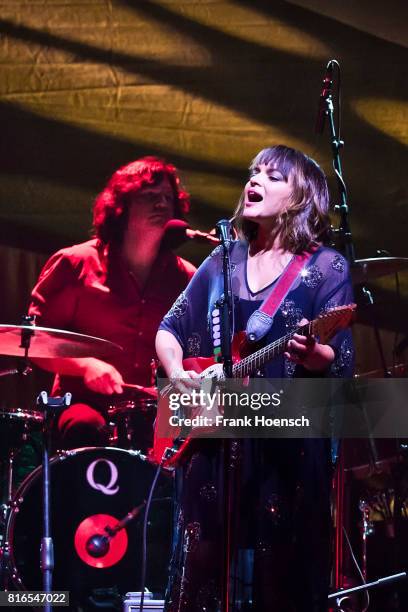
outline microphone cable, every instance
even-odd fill
[[[145,508],[143,524],[142,547],[142,560],[140,588],[141,593],[139,605],[139,612],[143,612],[146,579],[147,559],[147,535],[148,519],[153,496],[154,491],[160,474],[165,461],[168,458],[165,450],[161,461],[156,470],[154,478],[151,485]]]

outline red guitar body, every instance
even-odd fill
[[[166,396],[160,396],[158,406],[154,435],[154,444],[149,456],[155,463],[160,463],[166,448],[174,448],[178,451],[173,456],[167,459],[163,464],[167,467],[174,467],[187,455],[187,451],[189,451],[192,438],[187,437],[179,440],[175,434],[173,437],[159,437],[158,432],[166,428],[170,412],[168,400]],[[232,347],[233,363],[236,363],[253,352],[257,348],[257,344],[248,345],[245,332],[240,332],[234,336]],[[203,372],[208,368],[216,363],[215,357],[193,357],[183,360],[183,367],[186,371],[192,370],[199,374]],[[177,432],[173,426],[172,431]]]

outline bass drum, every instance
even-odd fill
[[[61,453],[50,460],[51,488],[51,533],[54,544],[55,567],[53,574],[53,590],[70,590],[71,609],[84,605],[97,589],[117,590],[120,594],[139,590],[141,576],[143,511],[108,541],[104,540],[105,550],[95,550],[93,536],[107,536],[106,527],[112,529],[133,509],[147,499],[156,469],[139,452],[112,448],[85,448]],[[42,530],[42,466],[30,474],[18,489],[7,527],[6,537],[10,545],[13,578],[18,589],[41,590],[42,577],[39,565]],[[166,472],[159,477],[151,507],[148,530],[148,549],[146,586],[151,591],[161,593],[165,590],[171,543],[172,481]]]

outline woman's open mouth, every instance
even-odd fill
[[[247,201],[250,202],[259,202],[263,200],[263,196],[252,189],[247,192]]]

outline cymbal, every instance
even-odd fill
[[[91,336],[63,330],[27,325],[16,325],[0,324],[0,355],[24,357],[25,351],[21,346],[22,332],[30,333],[30,342],[28,356],[32,358],[60,358],[69,357],[73,358],[88,357],[102,358],[107,357],[123,349],[119,345],[103,339]]]
[[[357,260],[351,265],[350,270],[353,284],[358,284],[383,276],[391,274],[408,269],[408,258],[396,257],[381,257],[377,258],[372,258]]]

